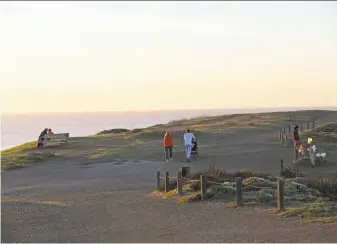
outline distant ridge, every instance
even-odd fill
[[[307,110],[324,110],[337,111],[337,106],[329,106],[325,107],[274,107],[252,108],[221,108],[199,109],[180,109],[158,110],[142,110],[134,111],[136,110],[122,111],[89,111],[67,112],[55,112],[47,113],[49,112],[26,113],[1,113],[1,116],[25,116],[56,115],[83,114],[124,114],[135,113],[133,114],[140,113],[161,113],[180,112],[185,113],[183,112],[192,113],[211,113],[207,115],[222,113],[222,114],[245,113],[268,112],[279,112]]]

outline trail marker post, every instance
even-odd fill
[[[182,195],[182,173],[181,171],[177,171],[177,193],[178,195]]]
[[[161,190],[160,173],[160,171],[157,171],[156,178],[156,190],[159,191]]]
[[[282,179],[278,179],[277,184],[277,194],[278,192],[277,201],[277,206],[279,211],[283,211],[285,210],[284,207],[284,180]]]
[[[242,178],[240,177],[236,177],[236,204],[238,207],[243,205],[242,190]]]
[[[165,192],[168,192],[169,190],[169,173],[167,170],[165,173]]]

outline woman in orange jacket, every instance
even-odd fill
[[[172,149],[174,145],[173,142],[173,138],[170,132],[166,132],[163,140],[163,144],[165,149],[165,160],[166,162],[171,161],[172,161]]]

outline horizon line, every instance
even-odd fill
[[[276,110],[274,111],[265,111],[268,112],[280,112],[284,111],[285,113],[289,109],[293,111],[308,110],[324,110],[337,111],[337,106],[322,106],[312,107],[314,106],[302,107],[291,106],[285,107],[271,107],[265,106],[267,107],[237,107],[223,108],[225,107],[218,108],[196,109],[165,109],[161,110],[157,109],[137,110],[112,110],[90,111],[81,111],[59,112],[35,112],[21,113],[23,112],[15,113],[8,112],[4,113],[1,111],[0,116],[20,116],[43,115],[50,115],[73,114],[93,114],[114,113],[134,113],[157,112],[182,112],[186,111],[191,112],[196,111],[201,111],[226,110]]]

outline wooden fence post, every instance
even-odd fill
[[[289,123],[288,127],[288,131],[290,134],[291,130],[291,125]]]
[[[279,211],[283,211],[285,210],[284,207],[284,180],[282,179],[278,179],[277,184],[277,190],[278,194],[277,199],[277,206]]]
[[[205,200],[206,186],[206,176],[202,175],[200,175],[200,188],[201,200]]]
[[[295,161],[297,162],[298,158],[298,152],[297,145],[295,145],[295,141],[293,147]]]
[[[165,192],[169,192],[169,173],[167,170],[165,173]]]
[[[241,206],[243,205],[242,190],[242,178],[240,177],[236,177],[236,202],[237,206]]]
[[[295,176],[296,178],[300,176],[299,173],[300,175],[299,171],[299,168],[297,167],[295,167]]]
[[[300,127],[300,131],[303,132],[303,124],[301,122]]]
[[[177,193],[178,195],[182,195],[182,173],[181,171],[177,171]]]
[[[286,130],[287,129],[283,128],[283,134],[286,135]]]
[[[189,173],[190,175],[190,167],[182,167],[182,177],[186,177]]]
[[[160,171],[157,171],[156,182],[156,187],[157,191],[160,191],[161,189],[161,184],[160,175]]]
[[[307,129],[310,130],[310,122],[307,122]]]
[[[287,135],[285,135],[284,140],[285,146],[287,146],[287,138],[288,140]]]
[[[281,171],[284,169],[283,160],[282,158],[281,161]]]
[[[312,128],[315,128],[315,121],[313,119],[312,124]]]
[[[282,142],[283,141],[282,136],[282,130],[280,130],[279,133],[279,141]]]

